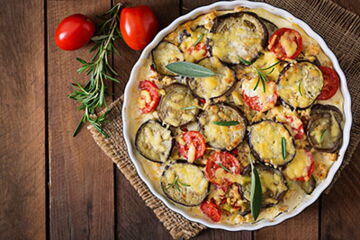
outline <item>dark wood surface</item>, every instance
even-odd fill
[[[72,52],[59,50],[54,44],[53,37],[56,26],[62,18],[74,13],[82,13],[92,17],[103,12],[115,3],[110,0],[13,0],[0,0],[1,7],[0,14],[0,67],[1,71],[0,90],[1,101],[0,108],[0,144],[0,239],[52,239],[56,240],[71,239],[170,239],[170,235],[118,170],[96,145],[88,132],[84,130],[76,139],[71,136],[73,130],[82,115],[76,111],[76,105],[65,96],[71,92],[70,82],[75,79],[82,81],[84,77],[75,72],[79,66],[74,59],[78,56],[88,57],[88,47]],[[360,239],[360,200],[360,163],[360,147],[329,195],[324,195],[314,204],[298,216],[274,227],[270,227],[254,232],[230,232],[209,229],[202,232],[196,239],[302,239]],[[146,4],[153,8],[163,28],[178,16],[196,7],[214,2],[209,0],[128,0],[131,5]],[[141,53],[129,49],[124,43],[120,42],[121,56],[113,58],[114,64],[124,82],[128,79],[131,68]],[[360,15],[360,0],[335,0],[338,4]],[[110,86],[113,99],[121,95],[124,85]]]

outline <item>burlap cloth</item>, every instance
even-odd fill
[[[345,160],[342,168],[348,164],[360,140],[360,85],[359,81],[360,71],[360,17],[353,13],[344,9],[336,4],[328,0],[312,1],[286,0],[271,0],[266,2],[278,7],[283,8],[310,25],[312,29],[323,37],[340,62],[340,64],[347,78],[349,88],[352,98],[352,102],[353,124],[351,134],[351,141],[345,156]],[[95,141],[112,160],[129,181],[144,201],[146,205],[152,209],[158,218],[164,225],[174,239],[184,238],[188,239],[196,235],[206,227],[200,224],[189,221],[180,215],[170,210],[159,200],[153,195],[139,177],[131,161],[128,156],[126,146],[122,136],[122,124],[121,117],[122,99],[120,98],[110,105],[111,111],[108,116],[109,121],[104,124],[104,130],[109,134],[109,138],[105,138],[91,126],[88,127]],[[336,177],[338,178],[340,171]]]

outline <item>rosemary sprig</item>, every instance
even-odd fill
[[[167,185],[166,189],[168,189],[172,187],[174,187],[177,191],[181,192],[181,188],[180,184],[181,185],[185,187],[190,187],[190,185],[188,184],[183,183],[179,181],[179,179],[178,175],[176,175],[174,181],[171,183]]]
[[[197,46],[198,43],[203,39],[204,35],[205,34],[200,34],[200,35],[193,45],[193,47]]]
[[[197,106],[187,106],[189,107],[184,107],[180,109],[182,110],[190,110],[198,108]]]
[[[239,124],[239,122],[237,121],[213,121],[213,124],[221,126],[235,126]]]
[[[119,19],[119,14],[122,4],[118,3],[104,14],[103,16],[99,17],[102,21],[97,27],[97,33],[92,39],[95,43],[89,52],[96,52],[88,62],[80,58],[76,58],[83,66],[78,69],[78,73],[85,73],[90,76],[90,79],[84,86],[76,82],[72,84],[75,89],[75,91],[68,95],[68,97],[80,103],[79,110],[85,110],[80,122],[74,132],[73,136],[77,135],[84,123],[88,122],[94,126],[100,133],[106,137],[109,135],[102,129],[102,124],[105,120],[105,118],[109,111],[98,117],[94,117],[94,115],[98,109],[103,107],[106,103],[105,97],[106,95],[106,87],[104,81],[109,80],[120,82],[113,76],[118,76],[118,74],[111,66],[109,59],[113,52],[119,54],[115,46],[115,41],[121,37],[118,25]]]
[[[221,162],[217,163],[221,168],[230,173],[233,173],[221,163],[219,163]]]
[[[303,96],[301,89],[302,80],[301,79],[298,85],[298,90],[300,94],[300,96]]]
[[[323,129],[325,130],[322,130],[320,137],[320,139],[319,143],[322,144],[323,142],[325,132],[326,134],[327,129]]]
[[[281,140],[282,148],[282,156],[285,161],[287,155],[286,148],[286,140],[283,136]]]

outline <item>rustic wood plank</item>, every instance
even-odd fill
[[[117,199],[116,203],[117,213],[117,233],[118,239],[129,239],[127,240],[144,238],[149,239],[170,239],[170,235],[156,217],[152,210],[147,207],[134,189],[120,172],[116,171],[116,181]],[[130,6],[134,6],[144,4],[152,8],[158,18],[160,25],[160,29],[167,26],[171,21],[178,17],[180,12],[179,8],[180,4],[178,0],[132,0],[128,2]],[[129,77],[131,69],[139,57],[141,53],[140,51],[134,51],[127,46],[122,40],[119,45],[121,56],[115,56],[115,66],[123,81],[126,83]],[[115,96],[117,97],[122,95],[125,84],[123,84],[115,84]]]
[[[44,10],[44,1],[35,0],[5,1],[1,0],[0,27],[0,70],[1,74],[0,89],[1,102],[0,107],[0,123],[1,127],[0,134],[0,207],[0,239],[46,239],[46,215],[45,144],[45,85]]]
[[[48,0],[48,66],[49,132],[50,178],[50,236],[52,240],[61,239],[114,239],[114,207],[113,164],[98,147],[85,129],[74,139],[72,133],[81,117],[81,113],[77,111],[77,104],[65,96],[72,91],[70,81],[77,80],[84,82],[88,79],[83,75],[77,74],[76,70],[80,65],[74,58],[80,56],[87,60],[90,56],[88,52],[89,46],[76,51],[62,51],[56,47],[53,38],[57,24],[66,16],[76,13],[82,13],[93,18],[107,10],[111,5],[110,0],[92,0],[62,1]]]

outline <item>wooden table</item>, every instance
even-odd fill
[[[1,101],[0,108],[0,145],[0,239],[62,239],[169,239],[170,235],[112,163],[96,145],[87,131],[83,130],[78,137],[72,138],[72,132],[82,114],[76,111],[76,105],[65,96],[71,92],[70,82],[75,79],[84,80],[76,71],[79,65],[74,58],[78,56],[88,56],[88,48],[72,52],[59,50],[55,45],[53,38],[55,29],[60,20],[66,16],[79,12],[91,16],[102,13],[113,4],[110,0],[7,0],[1,0],[0,21],[0,67],[1,71],[0,90]],[[270,227],[254,232],[228,232],[220,230],[206,230],[196,239],[318,239],[360,239],[360,187],[360,165],[359,148],[351,163],[345,170],[329,195],[324,195],[314,204],[298,216],[275,227]],[[130,0],[131,5],[146,4],[154,9],[163,27],[180,15],[195,7],[213,2],[205,0]],[[128,79],[130,70],[140,54],[131,50],[121,42],[121,56],[114,59],[115,66],[124,82]],[[336,0],[340,5],[360,15],[360,0]],[[109,88],[114,94],[113,98],[120,96],[124,85],[117,85]]]

